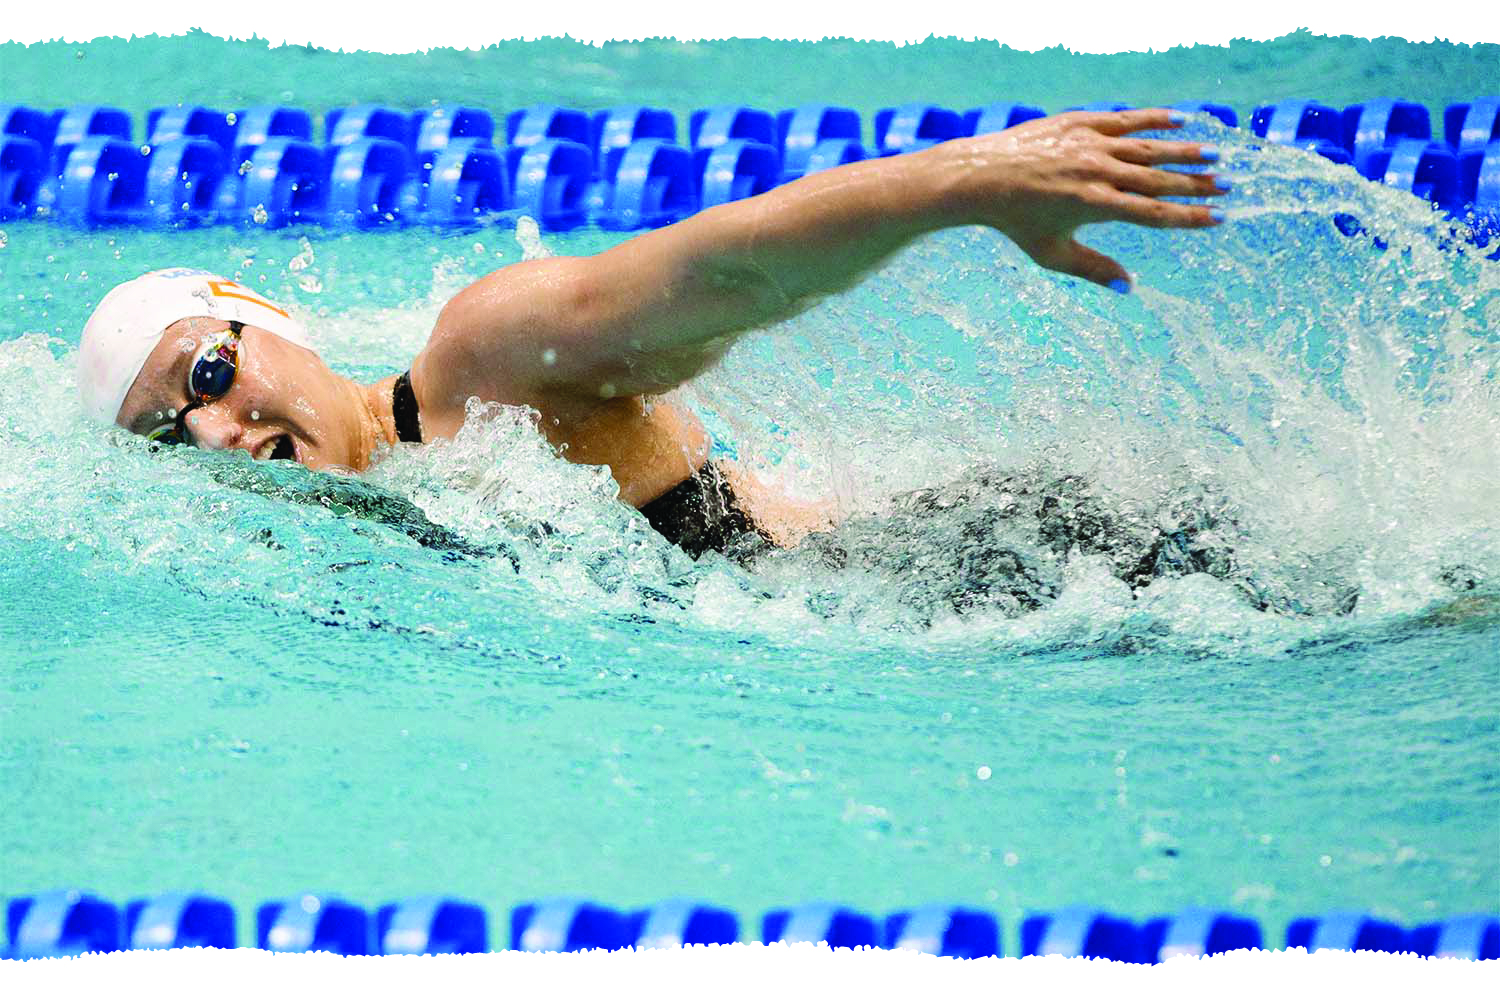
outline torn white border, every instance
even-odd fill
[[[932,997],[948,1000],[1005,997],[1212,998],[1319,997],[1440,997],[1446,1000],[1500,997],[1500,962],[1477,962],[1374,953],[1238,952],[1204,959],[1178,958],[1157,966],[1129,965],[1097,960],[1049,958],[954,960],[901,951],[830,951],[826,946],[738,944],[663,951],[536,954],[505,952],[465,956],[347,958],[325,954],[298,955],[249,950],[135,951],[52,960],[0,962],[0,994],[16,997],[66,996],[238,997],[295,996],[440,998],[482,996],[594,998],[648,996],[652,999],[713,997]]]
[[[955,961],[910,953],[746,944],[675,951],[537,955],[503,952],[475,956],[348,958],[326,955],[281,955],[247,949],[120,953],[28,962],[0,961],[0,996],[169,996],[262,997],[279,988],[294,996],[612,996],[691,997],[843,996],[980,997],[1014,996],[1206,997],[1322,996],[1484,998],[1500,996],[1500,962],[1478,963],[1365,953],[1248,952],[1148,966],[1050,958]],[[1318,35],[1393,36],[1413,41],[1500,42],[1500,4],[1485,0],[1471,7],[1394,2],[1309,4],[1302,0],[1259,0],[1252,11],[1228,12],[1196,0],[1128,4],[1115,0],[1076,0],[1041,11],[970,0],[925,0],[897,9],[872,2],[815,4],[802,0],[758,0],[753,4],[632,5],[594,0],[572,5],[500,4],[393,15],[385,5],[310,5],[304,0],[254,0],[229,6],[170,0],[131,10],[115,0],[85,0],[67,5],[31,3],[5,12],[4,37],[23,43],[153,34],[179,35],[194,27],[224,38],[262,37],[272,43],[403,54],[438,47],[475,48],[502,40],[566,35],[589,43],[656,37],[690,40],[740,37],[814,40],[832,36],[910,44],[932,36],[993,40],[1028,52],[1057,45],[1079,52],[1161,51],[1174,46],[1276,38],[1303,27]]]
[[[1238,11],[1201,0],[1075,0],[1045,5],[969,0],[924,0],[906,4],[764,0],[752,2],[635,3],[595,0],[564,4],[527,2],[441,5],[318,4],[295,0],[247,0],[243,3],[206,4],[198,0],[149,0],[138,7],[108,0],[52,4],[21,1],[6,12],[3,30],[10,40],[28,42],[56,39],[79,42],[102,36],[177,35],[195,27],[224,38],[266,38],[271,44],[312,45],[332,49],[406,53],[438,47],[475,48],[501,40],[565,35],[591,43],[665,36],[685,41],[736,37],[816,40],[830,36],[913,44],[931,36],[994,40],[1027,51],[1061,45],[1078,52],[1150,51],[1197,43],[1224,45],[1237,37],[1265,41],[1304,28],[1318,35],[1393,36],[1413,41],[1500,42],[1500,4],[1493,2],[1427,4],[1401,0],[1313,3],[1302,0],[1260,0]]]

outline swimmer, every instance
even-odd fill
[[[589,257],[550,257],[507,266],[476,281],[446,304],[426,345],[404,373],[365,386],[332,373],[290,314],[236,282],[186,269],[153,272],[114,288],[99,304],[84,329],[79,354],[79,387],[86,412],[162,443],[247,451],[256,459],[288,459],[315,469],[363,471],[388,445],[449,439],[462,427],[468,400],[529,407],[546,439],[569,461],[609,467],[624,502],[640,510],[657,531],[695,557],[750,535],[782,548],[830,525],[828,513],[773,496],[731,461],[709,460],[711,440],[694,413],[658,397],[714,366],[738,338],[807,310],[822,299],[853,287],[893,254],[926,233],[963,225],[987,225],[1011,239],[1039,265],[1124,292],[1131,278],[1123,266],[1073,238],[1081,225],[1115,221],[1160,228],[1202,229],[1219,224],[1224,215],[1206,204],[1163,200],[1217,196],[1224,188],[1213,174],[1165,170],[1164,165],[1211,165],[1218,155],[1198,142],[1139,138],[1136,132],[1177,128],[1181,115],[1159,109],[1057,115],[989,135],[952,140],[919,152],[855,163],[817,173],[745,200],[717,206]]]

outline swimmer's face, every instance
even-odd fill
[[[359,470],[367,464],[367,456],[359,456],[359,420],[348,384],[333,374],[316,354],[253,325],[245,325],[239,342],[238,363],[230,389],[222,396],[190,410],[183,421],[189,443],[208,449],[239,448],[250,452],[257,459],[291,459],[314,469],[337,467]],[[205,346],[222,340],[229,324],[208,318],[188,318],[169,326],[130,389],[115,422],[143,436],[171,423],[194,398],[188,385],[192,366]]]

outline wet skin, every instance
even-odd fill
[[[1162,201],[1167,196],[1212,197],[1223,193],[1215,176],[1159,169],[1168,164],[1208,165],[1218,157],[1198,143],[1136,138],[1134,132],[1176,128],[1172,112],[1157,110],[1056,115],[995,134],[948,142],[920,152],[834,168],[639,236],[590,258],[553,257],[516,264],[482,278],[450,300],[410,370],[425,441],[450,437],[461,427],[469,398],[532,408],[540,431],[570,461],[609,466],[625,502],[642,507],[700,468],[711,442],[693,413],[657,398],[713,366],[739,337],[795,315],[863,280],[888,257],[926,233],[957,225],[987,225],[1009,237],[1041,266],[1123,289],[1130,279],[1123,266],[1077,242],[1073,234],[1083,224],[1114,221],[1158,228],[1210,228],[1223,220],[1210,206]],[[188,414],[187,431],[201,448],[244,448],[259,458],[290,455],[309,468],[362,470],[396,437],[388,379],[366,387],[336,375],[313,353],[249,326],[242,342],[242,367],[229,394]],[[187,369],[203,342],[226,324],[191,318],[169,328],[124,402],[117,422],[145,434],[188,402]],[[780,542],[826,526],[830,512],[790,503],[739,469],[728,470],[736,493]]]

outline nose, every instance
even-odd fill
[[[245,440],[245,428],[219,400],[196,408],[187,416],[186,426],[194,444],[202,449],[223,450],[249,447]]]

